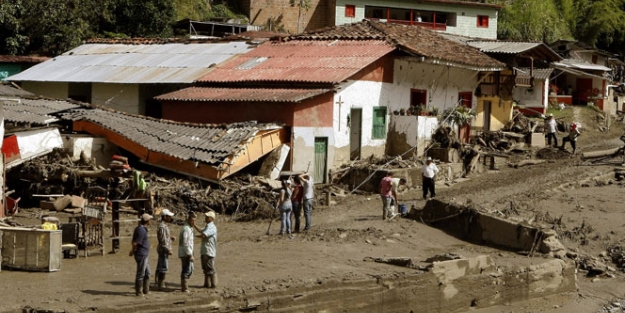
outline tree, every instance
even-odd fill
[[[517,0],[505,6],[500,12],[498,24],[498,35],[503,39],[531,41],[540,41],[551,42],[560,39],[572,39],[571,32],[567,24],[562,17],[554,0]]]
[[[109,7],[114,17],[111,22],[106,25],[102,30],[114,33],[122,33],[132,37],[144,37],[167,36],[171,35],[171,31],[170,24],[174,21],[175,13],[173,5],[171,0],[144,0],[140,1],[132,0],[113,0]]]

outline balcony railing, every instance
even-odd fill
[[[448,26],[444,23],[422,22],[421,22],[405,20],[387,19],[368,18],[371,20],[378,21],[385,21],[389,23],[416,26],[423,27],[428,29],[435,30],[445,31],[447,27]]]

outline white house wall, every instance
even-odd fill
[[[56,99],[68,99],[68,83],[64,82],[41,82],[29,81],[25,81],[21,83],[21,87],[25,90],[34,93],[34,94]]]
[[[403,58],[395,60],[394,67],[394,77],[392,87],[387,94],[391,96],[391,99],[386,99],[386,103],[389,107],[391,112],[395,110],[408,109],[410,105],[410,101],[411,89],[419,89],[427,91],[427,101],[426,105],[428,109],[436,107],[442,113],[445,109],[455,107],[459,100],[458,97],[459,92],[473,92],[477,85],[477,78],[478,72],[470,70],[447,66],[430,64],[421,62],[416,58]],[[475,96],[472,96],[472,103],[474,108],[476,101]]]
[[[548,95],[549,89],[544,87],[548,85],[548,80],[535,80],[535,85],[532,92],[529,88],[521,87],[515,87],[513,90],[513,99],[519,102],[520,105],[531,108],[547,108],[548,102]]]
[[[396,8],[443,12],[456,14],[456,26],[447,26],[445,33],[470,37],[489,39],[497,39],[497,26],[498,12],[496,8],[480,7],[473,7],[461,5],[436,4],[426,3],[412,3],[405,1],[369,0],[365,1],[341,0],[336,0],[335,23],[337,25],[348,24],[358,22],[365,18],[365,6],[370,6]],[[477,15],[485,15],[489,16],[489,23],[488,27],[477,27]],[[355,5],[355,17],[345,17],[345,5]]]
[[[334,130],[330,127],[293,127],[292,130],[293,142],[292,153],[293,161],[292,159],[293,171],[304,171],[308,170],[312,174],[315,169],[314,159],[315,149],[314,149],[316,137],[325,137],[328,139],[327,156],[327,171],[341,165],[334,162],[336,146],[335,135]]]
[[[144,104],[140,103],[139,84],[119,84],[97,83],[92,83],[92,98],[91,100],[93,104],[100,105],[116,110],[132,114],[145,114]]]

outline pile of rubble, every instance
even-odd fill
[[[246,174],[240,174],[217,185],[198,180],[192,180],[168,174],[160,176],[152,172],[144,173],[143,178],[147,184],[146,192],[151,198],[153,208],[163,207],[181,213],[192,211],[205,211],[210,208],[222,214],[232,215],[234,220],[248,220],[272,217],[279,195],[274,190],[280,187],[279,182]],[[20,207],[39,207],[42,197],[70,195],[84,196],[89,188],[97,186],[108,190],[108,199],[125,199],[132,198],[132,178],[128,176],[112,177],[109,169],[96,165],[85,157],[73,162],[63,150],[57,150],[44,157],[32,160],[7,171],[7,181],[11,182],[8,187],[14,190],[12,197],[21,197]]]

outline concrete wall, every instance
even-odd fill
[[[62,82],[34,82],[26,81],[21,84],[23,89],[33,93],[37,95],[58,99],[68,99],[68,83]]]
[[[75,161],[80,159],[82,153],[89,159],[93,159],[97,165],[101,165],[107,168],[114,154],[118,150],[116,146],[110,144],[105,138],[97,137],[92,137],[87,135],[73,134],[63,135],[63,141],[64,147],[69,153],[71,159]]]
[[[438,126],[438,118],[434,117],[418,116],[409,116],[391,115],[390,119],[390,123],[387,140],[386,154],[393,156],[401,155],[415,146],[418,147],[410,153],[403,156],[403,158],[418,157],[423,156],[424,150],[427,145],[430,141],[432,135]]]
[[[501,100],[500,98],[495,96],[491,97],[487,97],[483,96],[478,99],[476,110],[477,115],[471,126],[471,130],[483,130],[496,131],[500,129],[512,119],[513,105],[512,101]],[[485,119],[484,104],[485,101],[491,101],[491,106],[490,129],[484,129],[484,117]]]
[[[535,80],[535,85],[530,93],[530,88],[522,87],[515,87],[513,90],[513,99],[519,102],[523,106],[530,108],[534,110],[543,112],[547,109],[548,105],[548,79],[544,80]]]
[[[250,20],[253,25],[262,25],[271,26],[273,30],[278,30],[282,29],[290,33],[295,33],[322,28],[328,26],[333,26],[334,18],[333,14],[334,12],[333,1],[310,0],[310,5],[308,10],[304,9],[300,9],[298,5],[299,1],[283,0],[249,0],[244,1],[243,8],[248,9],[247,14]],[[300,19],[298,24],[298,18]]]
[[[347,24],[357,22],[365,18],[365,6],[372,6],[392,8],[413,9],[417,10],[443,12],[456,14],[456,26],[447,26],[446,33],[470,37],[493,39],[497,39],[497,23],[498,13],[497,9],[485,7],[480,7],[439,3],[427,3],[397,0],[389,1],[385,0],[336,0],[335,23],[337,25]],[[489,26],[486,28],[477,26],[477,15],[485,15],[489,16]],[[345,5],[356,5],[355,17],[345,17]]]
[[[139,114],[143,115],[145,111],[144,103],[140,103],[139,84],[119,84],[97,83],[92,83],[92,96],[91,103],[104,106],[116,110],[132,114]]]

